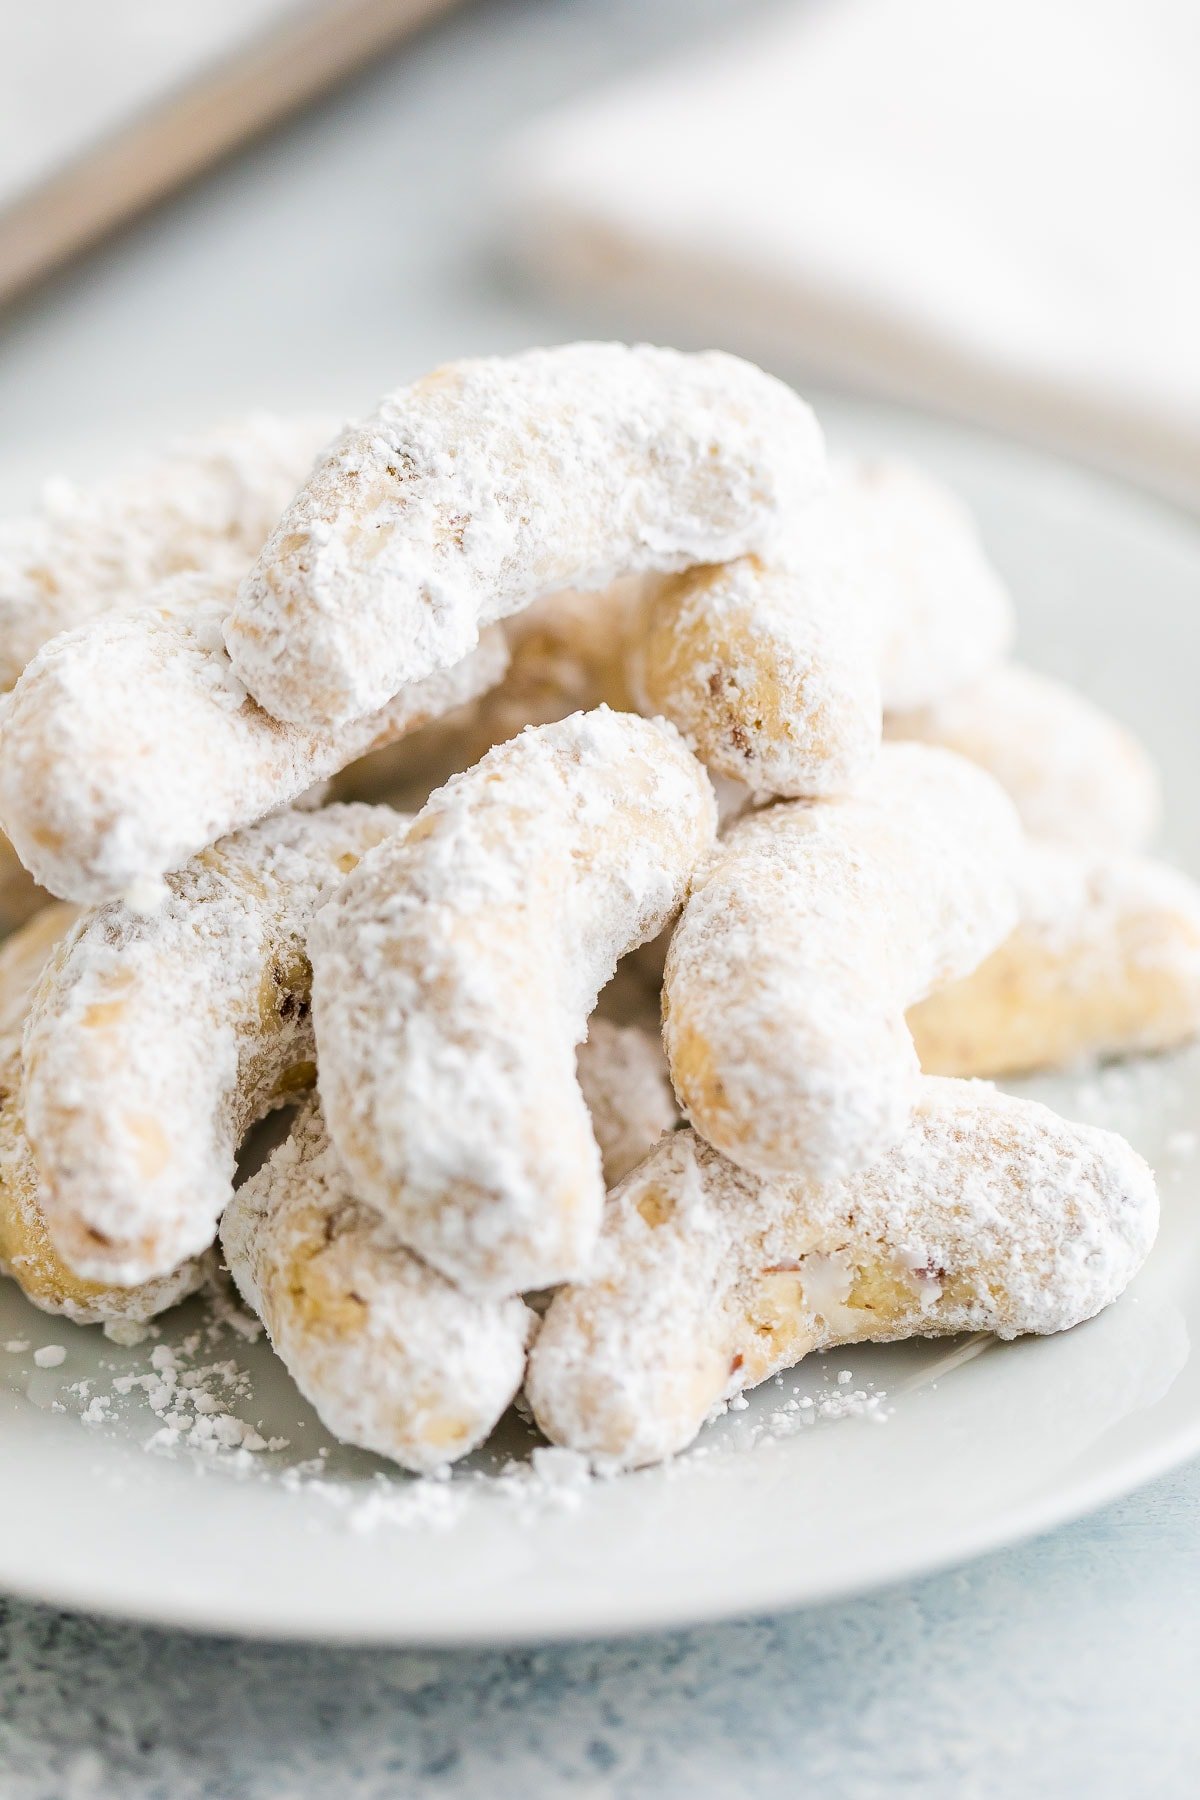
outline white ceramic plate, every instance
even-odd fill
[[[532,1434],[514,1419],[499,1446],[442,1486],[416,1485],[372,1458],[332,1445],[267,1349],[207,1320],[196,1302],[162,1325],[158,1361],[199,1332],[188,1367],[225,1360],[246,1375],[232,1409],[286,1448],[208,1453],[165,1443],[145,1385],[116,1393],[123,1376],[146,1377],[155,1341],[125,1350],[33,1311],[10,1284],[0,1294],[0,1347],[0,1378],[0,1587],[38,1599],[179,1625],[272,1636],[403,1642],[492,1642],[648,1628],[823,1599],[956,1560],[1081,1513],[1200,1450],[1200,1371],[1190,1340],[1200,1329],[1200,1165],[1190,1133],[1200,1118],[1200,1055],[1032,1086],[1063,1111],[1123,1129],[1159,1169],[1165,1209],[1161,1240],[1133,1290],[1105,1316],[1061,1338],[1000,1344],[912,1344],[815,1358],[706,1431],[696,1452],[669,1467],[608,1482],[576,1483],[569,1466],[527,1471]],[[1200,737],[1195,688],[1200,642],[1200,529],[1151,502],[1080,472],[997,442],[900,414],[838,403],[823,409],[836,440],[906,448],[945,473],[977,508],[992,552],[1019,594],[1025,656],[1075,679],[1143,731],[1167,770],[1170,849],[1183,863],[1200,870],[1194,787]],[[38,1367],[33,1352],[52,1343],[67,1351],[60,1367]],[[36,456],[9,477],[7,499],[26,483]]]

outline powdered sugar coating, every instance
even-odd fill
[[[1131,732],[1066,684],[1015,663],[1005,663],[975,682],[918,711],[892,713],[884,722],[888,737],[944,745],[985,767],[1011,795],[1027,830],[1035,836],[1115,852],[1140,850],[1151,839],[1162,811],[1158,777],[1150,756]]]
[[[631,643],[629,681],[641,711],[661,712],[676,724],[710,770],[765,794],[806,797],[842,792],[867,765],[879,741],[880,696],[891,708],[950,693],[994,664],[1012,636],[1012,610],[1007,594],[985,560],[966,511],[932,478],[906,464],[862,458],[834,462],[829,490],[795,516],[770,559],[747,557],[724,567],[694,569],[649,587],[642,628]]]
[[[621,1024],[594,1015],[588,1024],[588,1035],[577,1052],[577,1076],[600,1152],[605,1185],[611,1188],[628,1174],[666,1131],[672,1130],[680,1122],[660,1035],[635,1024]]]
[[[917,1090],[918,1064],[903,1012],[925,994],[970,971],[1009,934],[1017,918],[1015,879],[1022,841],[1012,804],[988,775],[951,753],[914,745],[890,745],[852,794],[822,801],[782,802],[736,821],[697,877],[669,947],[664,978],[664,1034],[674,1087],[686,1115],[710,1142],[747,1168],[822,1181],[848,1175],[880,1156],[903,1134]]]
[[[1013,636],[1014,618],[1010,597],[984,555],[971,517],[958,499],[926,472],[907,462],[875,456],[834,459],[830,468],[830,504],[860,563],[860,576],[878,617],[881,690],[885,711],[916,708],[955,692],[995,665],[1005,654]]]
[[[204,1283],[213,1265],[209,1256],[190,1259],[166,1275],[129,1289],[79,1279],[63,1262],[50,1242],[39,1202],[39,1179],[24,1127],[21,1103],[22,1035],[34,991],[47,962],[76,919],[76,908],[52,904],[6,941],[0,951],[0,1270],[14,1279],[31,1302],[43,1310],[85,1324],[123,1320],[142,1323],[173,1305]]]
[[[183,1258],[206,1249],[232,1190],[235,1153],[251,1122],[309,1085],[315,1076],[305,936],[315,905],[366,852],[408,823],[386,808],[332,807],[323,811],[280,814],[217,843],[166,880],[166,898],[149,917],[115,901],[82,916],[40,981],[26,1029],[23,1098],[26,1122],[40,1175],[43,1211],[55,1246],[72,1269],[90,1279],[132,1285],[169,1271]]]
[[[287,1139],[236,1193],[221,1222],[221,1243],[231,1272],[247,1304],[262,1318],[274,1347],[324,1422],[337,1437],[389,1457],[414,1472],[435,1469],[465,1454],[486,1438],[520,1387],[536,1317],[518,1297],[491,1301],[469,1298],[402,1246],[375,1210],[357,1198],[313,1099],[299,1114]]]
[[[318,450],[338,429],[334,418],[275,416],[259,412],[170,445],[157,457],[101,482],[84,486],[58,479],[45,485],[38,510],[29,516],[0,521],[0,688],[9,689],[38,649],[59,632],[77,627],[95,614],[139,601],[156,584],[171,574],[194,569],[234,580],[239,578],[307,473]]]
[[[1115,1134],[1067,1123],[1040,1105],[1003,1095],[986,1085],[925,1078],[907,1132],[880,1162],[848,1179],[817,1187],[784,1178],[762,1179],[735,1167],[690,1130],[668,1136],[611,1197],[593,1273],[585,1285],[565,1288],[553,1300],[531,1356],[526,1388],[539,1424],[553,1442],[628,1467],[669,1457],[691,1441],[714,1406],[819,1348],[982,1330],[1002,1337],[1067,1330],[1119,1296],[1146,1256],[1157,1232],[1158,1202],[1152,1174],[1132,1149]]]
[[[1174,1048],[1200,1032],[1200,887],[1180,871],[1148,859],[1081,851],[1070,846],[1030,843],[1020,879],[1021,919],[1015,932],[971,974],[926,998],[907,1018],[924,1069],[935,1074],[1004,1075],[1069,1066],[1086,1060]]]
[[[462,663],[398,694],[382,711],[334,731],[306,732],[278,723],[251,699],[232,670],[220,633],[230,591],[202,576],[182,576],[160,588],[153,604],[100,618],[44,648],[0,706],[0,820],[26,865],[51,892],[82,902],[100,902],[174,869],[215,839],[295,800],[312,785],[375,746],[418,728],[500,680],[507,657],[502,641],[494,632]]]
[[[226,630],[230,653],[248,688],[275,716],[309,726],[340,722],[376,709],[403,685],[459,660],[473,646],[481,627],[558,588],[599,589],[622,575],[670,571],[768,549],[780,527],[824,483],[824,447],[812,413],[790,389],[751,365],[719,352],[692,355],[646,346],[586,343],[450,364],[385,398],[371,418],[346,430],[317,465],[244,580]]]
[[[841,791],[871,763],[881,736],[880,697],[874,624],[852,558],[839,534],[828,531],[829,509],[819,504],[807,508],[791,544],[768,564],[756,557],[688,571],[655,585],[647,599],[643,628],[631,649],[629,679],[640,710],[669,717],[709,770],[767,793],[811,796]]]
[[[413,736],[387,746],[347,769],[335,784],[338,798],[374,801],[381,799],[406,811],[418,811],[436,788],[527,726],[552,723],[572,713],[606,704],[619,711],[635,710],[626,682],[626,646],[646,583],[640,578],[627,578],[598,593],[562,590],[535,602],[500,625],[509,654],[509,669],[495,687]]]
[[[520,734],[434,794],[404,840],[373,853],[317,916],[311,936],[322,1101],[331,1134],[362,1196],[376,1205],[410,1247],[470,1292],[495,1296],[550,1285],[586,1269],[605,1197],[599,1154],[576,1077],[574,1052],[601,987],[626,951],[657,933],[678,903],[715,832],[715,806],[707,777],[670,726],[602,708]]]

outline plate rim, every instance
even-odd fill
[[[228,1637],[245,1643],[326,1645],[342,1648],[388,1647],[399,1650],[504,1649],[539,1643],[547,1645],[613,1641],[846,1602],[959,1567],[988,1554],[1014,1548],[1092,1514],[1142,1488],[1200,1454],[1200,1413],[1158,1442],[1112,1468],[1062,1483],[1049,1492],[965,1524],[937,1546],[889,1556],[886,1574],[868,1563],[860,1572],[824,1582],[807,1577],[789,1583],[784,1569],[774,1577],[746,1578],[744,1599],[704,1600],[702,1583],[688,1585],[688,1599],[677,1604],[623,1605],[621,1622],[584,1616],[571,1623],[549,1623],[534,1613],[498,1627],[494,1621],[471,1620],[461,1607],[440,1622],[406,1629],[404,1619],[340,1619],[297,1608],[288,1618],[253,1618],[254,1607],[231,1613],[226,1600],[211,1609],[189,1601],[160,1606],[122,1603],[116,1583],[102,1576],[91,1584],[73,1581],[57,1587],[52,1573],[42,1580],[7,1562],[0,1546],[0,1586],[9,1597],[32,1604],[83,1612],[125,1625],[186,1631],[207,1638]]]

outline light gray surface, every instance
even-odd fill
[[[790,1619],[705,1630],[624,1646],[445,1657],[247,1648],[65,1618],[13,1605],[4,1623],[0,1677],[0,1791],[6,1800],[324,1796],[605,1796],[928,1796],[1190,1795],[1200,1741],[1195,1694],[1200,1665],[1200,1469],[1192,1468],[1053,1538],[876,1597]],[[7,447],[61,438],[65,463],[81,439],[187,424],[255,402],[360,405],[381,385],[448,355],[573,335],[577,322],[540,304],[497,264],[486,187],[491,147],[511,119],[674,43],[684,27],[734,29],[758,0],[515,0],[473,10],[61,280],[5,323],[0,340],[0,419]]]
[[[434,1795],[460,1800],[762,1800],[769,1795],[865,1800],[902,1795],[927,1800],[1087,1800],[1093,1796],[1164,1800],[1194,1794],[1200,1731],[1194,1677],[1200,1658],[1200,1471],[1192,1469],[1052,1538],[853,1603],[779,1619],[716,1627],[626,1644],[483,1654],[350,1653],[209,1643],[13,1607],[4,1626],[1,1787],[6,1800],[212,1800],[421,1800]]]

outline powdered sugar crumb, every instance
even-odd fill
[[[885,1424],[892,1414],[887,1390],[876,1388],[872,1381],[856,1387],[852,1370],[844,1369],[837,1371],[835,1385],[815,1394],[801,1392],[799,1385],[793,1384],[787,1397],[775,1402],[771,1390],[781,1390],[792,1371],[781,1372],[759,1390],[763,1403],[752,1418],[735,1422],[728,1448],[738,1453],[759,1447],[769,1447],[818,1424],[860,1419],[876,1424]],[[710,1454],[711,1444],[702,1441],[663,1467],[669,1475],[675,1469],[693,1468]],[[734,1396],[714,1409],[713,1420],[726,1412],[736,1414],[749,1411],[752,1399],[743,1393]],[[823,1368],[824,1381],[829,1382],[829,1369]]]
[[[241,1405],[251,1398],[251,1375],[229,1356],[203,1362],[200,1355],[230,1328],[235,1310],[227,1299],[216,1303],[223,1317],[211,1316],[204,1326],[189,1333],[175,1348],[159,1341],[150,1352],[148,1367],[113,1375],[109,1393],[92,1393],[92,1379],[73,1384],[65,1391],[83,1404],[79,1417],[90,1426],[115,1420],[118,1400],[141,1394],[159,1424],[142,1446],[149,1452],[172,1451],[183,1442],[207,1457],[231,1451],[245,1458],[286,1449],[290,1441],[284,1436],[264,1436],[255,1424],[240,1416]]]
[[[157,1335],[157,1328],[131,1319],[122,1318],[103,1321],[103,1334],[108,1341],[123,1347],[136,1347],[152,1335]]]
[[[231,1282],[214,1283],[208,1298],[211,1317],[210,1329],[226,1328],[247,1343],[253,1343],[259,1340],[264,1332],[261,1321],[241,1303]]]
[[[409,1479],[383,1469],[364,1478],[340,1473],[341,1446],[330,1444],[283,1468],[272,1458],[292,1447],[287,1437],[268,1433],[254,1407],[253,1372],[239,1361],[232,1339],[245,1343],[255,1322],[240,1312],[226,1285],[215,1285],[204,1297],[204,1312],[176,1343],[162,1342],[158,1327],[133,1367],[101,1362],[99,1373],[65,1384],[52,1404],[75,1415],[90,1431],[128,1429],[132,1407],[147,1406],[153,1427],[140,1436],[142,1450],[149,1455],[189,1459],[196,1472],[264,1480],[336,1517],[354,1535],[404,1530],[442,1533],[455,1529],[469,1509],[481,1504],[502,1509],[523,1525],[579,1511],[598,1484],[617,1473],[572,1450],[537,1442],[524,1452],[509,1433],[503,1448],[483,1452],[475,1462]],[[676,1480],[723,1466],[729,1456],[771,1446],[817,1423],[860,1417],[883,1420],[885,1395],[866,1385],[830,1385],[815,1397],[800,1392],[790,1373],[786,1389],[783,1376],[752,1397],[736,1396],[727,1409],[739,1419],[657,1472],[663,1479]],[[827,1385],[835,1378],[819,1358],[813,1361]]]

